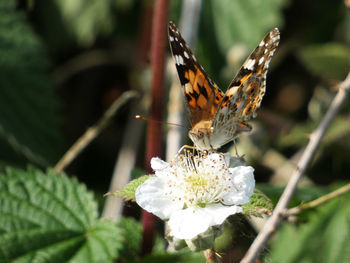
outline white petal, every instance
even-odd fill
[[[167,168],[169,165],[170,164],[166,162],[157,157],[153,157],[151,160],[151,166],[154,171],[159,170],[161,170]]]
[[[156,176],[163,177],[170,176],[173,174],[173,170],[170,166],[170,164],[164,161],[157,157],[153,157],[151,160],[151,166],[152,168],[155,172]]]
[[[220,204],[216,204],[211,206],[203,208],[189,208],[182,210],[174,212],[171,216],[168,223],[170,230],[170,234],[176,238],[181,239],[193,239],[198,235],[204,232],[211,226],[222,224],[226,218],[230,215],[237,213],[242,212],[242,208],[238,206],[224,206]]]
[[[234,206],[236,205],[230,206],[225,206],[221,204],[213,204],[213,205],[203,208],[203,210],[208,214],[206,215],[210,215],[212,219],[211,225],[209,226],[222,224],[227,217],[233,214],[242,212],[243,209],[239,206]]]
[[[231,157],[230,160],[230,167],[232,168],[240,166],[245,166],[245,162],[243,157]]]
[[[183,202],[176,201],[170,200],[169,196],[164,193],[167,188],[167,181],[162,178],[156,177],[152,177],[146,181],[136,189],[136,194],[135,192],[136,200],[137,204],[149,212],[154,214],[162,219],[168,219],[174,211],[182,209],[184,205]]]
[[[225,160],[225,161],[228,167],[230,164],[231,157],[229,152],[225,153],[223,153]]]
[[[241,166],[233,168],[229,168],[229,170],[232,175],[233,188],[231,192],[224,196],[224,203],[228,205],[241,205],[247,203],[252,195],[254,191],[255,186],[254,173],[253,175],[254,169],[250,166]]]

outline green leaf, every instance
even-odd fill
[[[253,0],[235,0],[237,1],[228,0],[215,1],[211,1],[215,30],[219,46],[223,54],[227,54],[233,45],[239,43],[246,45],[251,49],[258,45],[264,35],[274,28],[282,26],[282,8],[290,1],[284,0],[267,0],[263,1]]]
[[[350,66],[350,49],[343,45],[336,43],[326,43],[328,44],[316,45],[310,45],[303,48],[301,50],[298,54],[300,59],[309,70],[314,74],[326,79],[332,79],[343,80],[346,76],[349,70]]]
[[[65,27],[67,29],[80,45],[87,46],[91,45],[94,42],[98,35],[102,35],[112,31],[114,23],[113,11],[114,1],[110,0],[91,0],[87,1],[83,0],[77,0],[73,1],[69,0],[56,0],[54,1],[57,6]]]
[[[319,262],[323,263],[340,262],[349,262],[350,258],[350,231],[349,216],[350,212],[349,193],[347,195],[336,199],[310,212],[305,214],[309,216],[307,223],[298,225],[293,225],[289,223],[285,223],[274,240],[270,252],[268,262]]]
[[[125,184],[124,188],[113,193],[111,194],[119,195],[127,201],[135,201],[135,193],[137,188],[152,176],[144,175],[146,176],[142,176],[134,180],[133,180],[126,185]]]
[[[124,242],[125,244],[123,248],[120,253],[120,260],[123,262],[133,262],[139,255],[141,245],[142,237],[142,228],[141,223],[132,218],[128,218],[122,217],[118,224],[122,231],[124,238]]]
[[[53,80],[47,75],[48,62],[41,44],[31,28],[27,24],[24,14],[16,10],[16,1],[0,1],[0,85],[1,89],[0,104],[0,143],[2,150],[0,154],[0,158],[4,160],[13,161],[18,157],[11,150],[16,152],[30,160],[38,164],[45,165],[56,160],[60,151],[61,138],[58,131],[58,103],[54,97],[52,92]],[[5,153],[4,148],[10,148]]]
[[[63,174],[56,175],[51,169],[45,174],[31,166],[27,171],[12,168],[8,168],[6,174],[0,174],[0,262],[111,262],[118,255],[118,251],[121,247],[122,237],[119,229],[114,222],[97,220],[97,206],[92,194],[88,192],[85,186],[78,183],[76,179],[71,179]]]
[[[250,216],[251,215],[260,217],[263,215],[261,214],[266,214],[270,215],[272,211],[273,207],[271,200],[264,194],[260,191],[257,189],[255,189],[253,194],[248,203],[242,205],[243,210],[243,214]]]

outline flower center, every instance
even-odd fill
[[[169,190],[167,194],[172,196],[172,200],[180,200],[184,202],[186,206],[194,206],[205,207],[206,205],[215,203],[222,202],[225,194],[234,188],[232,180],[232,176],[229,170],[223,154],[215,153],[202,153],[198,155],[194,155],[185,151],[185,154],[179,154],[177,158],[170,164],[173,172],[168,181]]]

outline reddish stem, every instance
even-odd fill
[[[207,249],[203,251],[207,263],[218,263],[222,262],[221,258],[217,252],[213,249]]]
[[[164,96],[163,96],[165,60],[165,47],[167,42],[166,37],[166,28],[168,17],[168,7],[169,3],[168,0],[156,0],[154,8],[154,12],[152,30],[151,56],[152,78],[152,88],[150,118],[154,120],[161,120],[162,114],[162,103]],[[161,126],[155,122],[148,122],[146,156],[146,162],[147,172],[151,173],[150,161],[152,157],[159,156],[161,155]],[[155,216],[143,210],[142,218],[143,230],[143,239],[142,243],[141,254],[145,255],[151,252],[154,240],[154,233],[156,220]]]

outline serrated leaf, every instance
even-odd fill
[[[285,223],[278,233],[274,240],[271,248],[268,262],[319,262],[323,263],[340,262],[349,262],[350,258],[350,227],[349,223],[350,205],[348,201],[350,194],[329,202],[314,210],[306,213],[308,219],[306,223],[302,223],[296,226],[289,223]]]
[[[147,180],[151,177],[147,175],[143,176],[142,176],[134,180],[133,180],[126,185],[125,184],[124,188],[113,193],[111,194],[119,195],[127,201],[135,201],[135,193],[137,188]]]
[[[329,44],[315,45],[310,45],[303,48],[301,50],[298,54],[300,59],[309,70],[316,75],[326,79],[332,79],[343,80],[346,76],[349,70],[350,66],[350,50],[349,48],[337,43],[327,43]]]
[[[61,137],[58,131],[58,101],[54,98],[52,90],[53,81],[47,73],[48,63],[43,47],[31,28],[27,24],[24,14],[16,10],[16,1],[0,1],[0,85],[1,89],[0,96],[0,145],[7,144],[11,146],[10,148],[35,163],[45,165],[56,160],[60,152]],[[3,146],[0,156],[1,160],[15,161],[5,152]],[[15,155],[11,151],[10,155]]]
[[[267,196],[257,189],[255,189],[253,194],[251,198],[250,196],[249,202],[243,205],[242,206],[243,210],[243,214],[250,216],[251,215],[260,217],[262,214],[266,214],[270,215],[272,211],[273,207],[273,205],[271,201]]]
[[[136,219],[122,217],[118,224],[122,231],[124,238],[124,242],[125,244],[123,248],[120,253],[120,260],[123,262],[131,262],[136,259],[139,255],[141,245],[142,237],[142,227],[139,221],[134,220]]]
[[[8,167],[6,174],[0,174],[0,261],[11,262],[112,262],[121,246],[121,234],[115,223],[108,221],[98,221],[97,216],[97,205],[93,198],[93,193],[89,193],[84,185],[78,183],[77,179],[71,179],[63,174],[58,175],[49,169],[46,174],[37,169],[31,167],[26,171]]]

